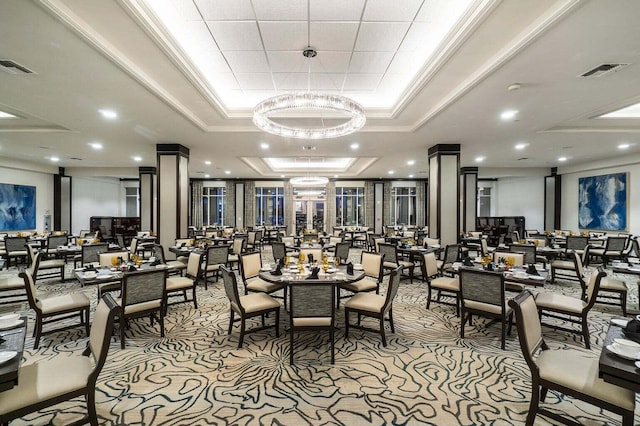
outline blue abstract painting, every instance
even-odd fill
[[[0,184],[0,231],[7,231],[30,230],[35,229],[36,209],[36,187],[10,184]]]
[[[593,229],[602,230],[623,231],[627,229],[627,173],[619,173],[579,178],[579,195],[578,218],[580,229]]]

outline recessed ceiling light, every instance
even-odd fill
[[[627,143],[623,143],[618,145],[618,149],[625,150],[623,149],[628,149],[631,145]]]
[[[231,175],[231,171],[227,170],[225,170],[225,174],[229,175],[230,173]]]
[[[351,149],[353,150],[357,150],[359,148],[359,144],[357,143],[352,143],[350,146]]]
[[[267,149],[269,148],[269,144],[268,143],[264,143],[264,142],[260,144],[260,147],[263,149]]]
[[[112,120],[117,118],[118,116],[117,112],[112,110],[106,109],[105,109],[98,110],[102,116],[107,119],[111,119]]]
[[[566,157],[562,156],[564,157],[560,157],[559,156],[558,161],[562,162],[567,161],[567,157]]]
[[[134,161],[139,162],[143,161],[142,160],[142,157],[138,156],[135,156],[131,157]]]
[[[60,158],[55,156],[51,156],[53,157],[50,157],[50,161],[55,162],[61,161],[60,160]]]
[[[203,162],[205,163],[203,164],[207,165],[211,165],[212,163],[211,161],[207,160]]]
[[[392,170],[388,171],[389,176],[390,175],[393,175],[395,173],[393,172],[395,171]]]
[[[287,176],[283,175],[280,175],[281,178],[285,178]]]
[[[526,143],[519,143],[514,146],[514,148],[517,150],[522,150],[528,146],[528,144]]]
[[[415,175],[412,174],[408,175],[408,178],[413,178],[414,176]]]
[[[411,165],[410,166],[415,164],[415,160],[408,160],[407,163],[407,165]]]
[[[103,146],[101,143],[97,142],[93,142],[88,144],[95,150],[100,150],[104,147]]]
[[[0,119],[7,119],[14,118],[18,118],[17,116],[3,111],[0,111]]]
[[[514,119],[518,112],[517,110],[505,110],[507,111],[503,111],[500,115],[500,118],[505,121]]]
[[[486,157],[482,156],[479,156],[475,158],[475,162],[480,162],[484,161]]]
[[[334,174],[334,178],[338,178],[340,176],[336,174],[335,176]]]

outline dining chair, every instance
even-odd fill
[[[121,350],[125,348],[125,330],[130,319],[149,315],[151,325],[153,326],[155,313],[159,314],[160,334],[163,338],[165,334],[164,325],[164,307],[167,276],[166,269],[151,269],[125,273],[122,282],[122,287],[121,298],[116,300],[120,308],[118,315],[120,323]]]
[[[159,244],[154,244],[151,250],[152,254],[152,257],[155,257],[156,262],[166,265],[167,269],[169,275],[182,275],[185,270],[186,270],[187,266],[184,262],[177,260],[166,260],[163,246]]]
[[[592,248],[590,252],[591,257],[600,257],[604,266],[606,267],[610,259],[621,259],[625,258],[623,253],[627,245],[628,237],[624,236],[620,237],[609,236],[606,241],[605,248]]]
[[[99,254],[102,253],[108,252],[108,244],[104,243],[96,243],[94,244],[86,244],[81,247],[81,254],[74,257],[74,267],[78,267],[78,264],[83,267],[90,265],[99,265]]]
[[[542,323],[548,327],[577,334],[581,334],[584,340],[586,349],[590,349],[590,337],[587,317],[596,300],[602,278],[607,275],[601,265],[599,268],[591,273],[587,280],[586,293],[584,298],[578,298],[549,291],[545,291],[538,293],[535,297],[535,301],[537,305],[540,318],[542,321],[543,316],[547,316],[569,322],[580,326],[579,330],[554,324]],[[576,253],[574,256],[578,257]]]
[[[372,292],[379,293],[380,284],[383,282],[384,275],[383,270],[383,255],[376,253],[363,251],[361,254],[361,258],[360,262],[365,276],[360,280],[348,283],[340,283],[337,288],[338,297],[336,301],[336,305],[338,308],[341,299],[346,298],[358,293],[365,292]],[[340,290],[346,290],[352,293],[344,296],[339,295]]]
[[[240,257],[246,250],[247,239],[243,237],[237,237],[239,238],[234,238],[233,243],[231,249],[231,253],[228,254],[227,264],[232,268],[234,264],[238,264]]]
[[[26,292],[24,279],[20,276],[20,272],[16,272],[15,274],[0,276],[0,293],[4,293],[0,297],[0,304],[11,304],[19,302],[28,302],[28,296]],[[32,276],[35,276],[34,272],[38,265],[40,257],[36,256],[29,266],[26,272]],[[5,292],[10,294],[4,294]]]
[[[501,323],[501,349],[505,349],[506,336],[511,334],[513,311],[506,303],[505,294],[505,285],[504,276],[502,273],[473,268],[459,268],[461,300],[461,320],[460,337],[465,338],[465,326],[467,322],[472,326],[472,316],[477,315],[494,319]]]
[[[280,303],[272,297],[265,293],[253,293],[240,296],[238,291],[236,275],[227,267],[222,266],[221,270],[225,291],[230,303],[230,312],[228,334],[230,335],[232,331],[234,322],[240,321],[240,334],[238,344],[238,348],[242,348],[245,334],[262,330],[269,328],[274,327],[276,332],[276,337],[279,337]],[[258,328],[246,329],[246,321],[251,318],[260,316],[262,321],[262,326]],[[275,313],[275,320],[273,325],[269,326],[265,326],[265,316],[272,312]],[[236,321],[235,317],[236,313],[239,317]]]
[[[398,256],[397,247],[395,244],[381,243],[379,246],[379,251],[383,256],[383,268],[390,271],[400,266],[403,269],[407,269],[409,273],[410,282],[413,283],[415,263],[409,260],[401,260]]]
[[[458,260],[459,256],[459,252],[460,246],[457,244],[450,244],[445,247],[444,256],[442,259],[436,259],[437,266],[441,276],[443,276],[447,274],[452,275],[451,269],[453,268],[453,264]]]
[[[423,281],[427,282],[428,291],[426,308],[429,310],[431,302],[435,302],[443,304],[452,305],[456,307],[456,316],[460,317],[460,281],[458,276],[453,277],[449,276],[444,276],[438,268],[436,255],[432,252],[423,254],[423,260],[421,263],[421,269]],[[443,294],[446,296],[451,296],[455,298],[455,304],[440,299]],[[437,295],[436,299],[432,299],[432,291],[437,290]]]
[[[68,244],[68,238],[66,234],[64,235],[49,235],[47,238],[46,249],[46,253],[48,258],[59,257],[57,249],[59,246],[63,246]]]
[[[513,244],[509,247],[509,251],[515,253],[523,253],[523,264],[526,265],[538,263],[537,262],[536,246],[527,244]]]
[[[204,255],[198,252],[193,252],[189,254],[189,259],[186,268],[186,272],[185,276],[168,276],[166,280],[166,286],[164,300],[165,314],[168,306],[180,303],[194,302],[194,309],[198,309],[197,300],[197,292],[196,290],[198,279],[204,275],[202,271],[203,265],[202,259]],[[183,300],[173,302],[169,303],[169,298],[177,295],[183,295]],[[188,299],[187,291],[191,289],[192,295],[191,300]],[[206,284],[206,276],[205,281]]]
[[[65,263],[64,259],[44,259],[45,254],[41,251],[36,249],[32,246],[26,245],[30,265],[34,262],[35,256],[39,251],[42,255],[34,270],[34,279],[37,280],[40,272],[45,272],[46,275],[42,278],[50,278],[59,274],[60,280],[64,280]]]
[[[285,243],[275,241],[271,243],[272,253],[273,258],[275,262],[275,263],[279,263],[282,259],[283,262],[286,256],[287,256]]]
[[[99,302],[95,310],[86,349],[80,354],[36,361],[20,367],[18,384],[11,389],[0,393],[0,424],[7,424],[12,420],[74,398],[84,396],[87,407],[87,417],[82,419],[82,423],[88,422],[94,426],[99,424],[96,409],[96,383],[107,358],[109,343],[113,330],[114,317],[120,308],[110,295],[105,295]]]
[[[290,320],[289,324],[290,364],[294,365],[294,348],[295,344],[294,333],[302,331],[328,331],[331,354],[331,364],[335,363],[335,342],[336,294],[333,283],[318,281],[314,282],[304,281],[291,281],[289,285],[290,302],[289,303],[289,314]]]
[[[285,309],[287,306],[287,286],[283,283],[271,283],[264,280],[259,277],[260,270],[262,269],[262,262],[260,252],[255,252],[253,253],[247,253],[240,256],[240,274],[242,278],[246,295],[252,292],[271,294],[280,290],[284,292],[283,299],[284,297]]]
[[[596,303],[615,306],[620,306],[622,311],[623,316],[627,316],[627,301],[628,287],[625,281],[608,276],[602,278],[596,299]]]
[[[336,244],[334,256],[340,259],[340,263],[343,264],[347,264],[349,261],[349,252],[351,247],[351,243],[347,242],[341,242]]]
[[[209,277],[213,277],[216,279],[212,282],[217,282],[219,278],[219,272],[221,267],[227,265],[229,260],[229,245],[214,245],[207,248],[205,259],[205,264],[202,271],[206,291],[208,288]]]
[[[25,246],[26,246],[28,241],[26,237],[10,237],[6,236],[4,240],[7,260],[7,269],[11,266],[13,261],[16,266],[21,259],[25,263],[27,263],[28,253]]]
[[[252,251],[261,249],[262,230],[257,230],[256,231],[252,231],[248,232],[248,235],[246,249]]]
[[[323,249],[319,248],[301,248],[298,255],[303,254],[304,254],[304,262],[302,263],[309,263],[309,255],[313,255],[313,260],[316,261],[320,262],[322,261]]]
[[[525,425],[532,426],[538,413],[563,424],[575,424],[574,419],[566,419],[556,412],[560,404],[553,404],[553,411],[539,406],[540,402],[544,402],[549,389],[618,414],[622,415],[622,425],[627,426],[634,425],[635,393],[631,390],[606,382],[598,376],[598,359],[575,350],[565,349],[550,350],[543,337],[536,301],[529,290],[525,290],[508,303],[515,313],[518,336],[522,353],[531,373],[531,394],[529,408]],[[566,398],[560,398],[561,403]]]
[[[514,262],[512,266],[523,266],[525,257],[523,253],[518,253],[503,251],[494,251],[493,254],[493,262],[498,263],[503,260],[507,260],[510,258],[512,258]]]
[[[400,282],[402,267],[398,266],[391,273],[388,281],[385,295],[376,294],[369,292],[362,292],[355,295],[348,300],[345,304],[345,338],[348,338],[349,331],[350,327],[378,333],[381,335],[383,346],[387,346],[385,331],[385,325],[386,317],[388,316],[391,332],[395,334],[392,305],[398,290]],[[379,323],[379,330],[366,327],[361,325],[361,316],[375,318]],[[358,314],[358,320],[357,324],[350,324],[350,314],[353,312]]]
[[[124,263],[129,261],[129,251],[110,251],[105,253],[99,253],[98,260],[99,266],[104,267],[111,267],[113,263],[113,259],[121,259]]]
[[[34,338],[34,349],[38,349],[41,336],[73,328],[84,324],[87,335],[89,334],[89,325],[90,301],[84,294],[79,292],[47,297],[38,297],[35,285],[35,279],[33,273],[28,270],[19,274],[22,279],[25,287],[30,308],[36,313],[36,320],[33,332]],[[68,319],[79,315],[80,324],[71,324],[66,326],[45,331],[43,331],[44,325]],[[37,252],[34,259],[35,264],[33,271],[37,271],[37,266],[40,261],[42,254]]]
[[[556,259],[550,262],[551,278],[551,283],[555,283],[557,277],[567,280],[574,281],[578,281],[583,289],[582,297],[584,298],[586,286],[584,282],[584,266],[590,254],[590,247],[588,244],[581,253],[577,251],[570,253],[568,259]]]

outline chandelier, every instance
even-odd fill
[[[306,176],[302,177],[295,177],[290,179],[290,184],[297,186],[315,186],[326,185],[329,181],[328,177],[314,176]]]

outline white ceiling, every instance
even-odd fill
[[[0,4],[0,59],[10,59],[35,72],[27,76],[0,72],[0,110],[18,115],[18,119],[0,119],[0,154],[6,159],[51,166],[51,156],[70,172],[136,176],[138,166],[154,166],[156,143],[179,143],[191,149],[190,170],[191,177],[234,178],[277,178],[301,173],[299,168],[277,168],[263,158],[320,158],[326,165],[336,158],[354,158],[346,167],[307,169],[330,177],[354,178],[405,177],[426,177],[428,147],[440,143],[460,143],[462,166],[480,166],[481,170],[540,170],[558,166],[572,166],[599,159],[640,158],[639,119],[594,119],[599,115],[640,101],[638,1],[560,0],[492,0],[460,2],[465,12],[462,21],[451,17],[450,0],[348,0],[241,0],[39,0],[3,0]],[[309,41],[319,52],[311,71],[312,90],[338,91],[363,103],[369,120],[363,130],[344,138],[310,142],[284,139],[258,131],[251,122],[251,105],[277,92],[307,89],[309,75],[306,60],[301,54]],[[191,27],[173,37],[148,4],[166,4],[179,9],[175,16]],[[611,62],[630,64],[620,70],[595,79],[578,76],[598,65]],[[438,30],[445,38],[422,61],[415,58]],[[501,121],[498,115],[507,108],[519,110],[514,121]],[[99,114],[100,108],[118,111],[118,119],[108,121]],[[623,141],[632,145],[624,153],[616,148]],[[87,144],[97,141],[104,147],[98,152]],[[528,144],[521,152],[513,148],[518,142]],[[521,85],[517,91],[506,90],[513,82]],[[418,62],[422,67],[412,71],[410,64]],[[474,161],[477,156],[487,157],[481,164]],[[569,159],[559,164],[560,155]]]

